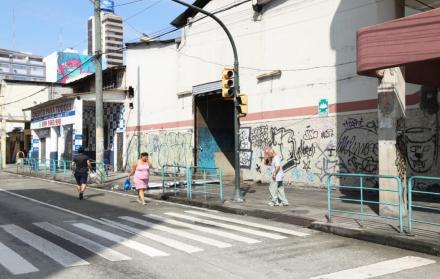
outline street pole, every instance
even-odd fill
[[[244,201],[241,194],[240,185],[240,171],[239,148],[239,136],[240,124],[238,116],[238,109],[237,96],[240,91],[239,82],[239,66],[238,55],[235,43],[233,38],[227,27],[225,25],[218,17],[211,13],[196,6],[192,5],[180,0],[170,0],[177,3],[178,3],[187,7],[195,10],[208,16],[215,20],[222,28],[225,32],[230,42],[233,51],[234,61],[234,85],[235,83],[234,92],[234,142],[235,170],[235,186],[233,198],[232,202],[242,202]]]
[[[96,162],[103,162],[104,140],[104,128],[103,121],[104,123],[103,108],[103,93],[102,86],[103,88],[102,73],[102,51],[101,28],[101,13],[100,0],[94,0],[94,21],[95,31],[94,35],[95,53],[95,85],[96,99],[95,103],[96,125]]]

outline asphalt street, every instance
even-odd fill
[[[78,200],[75,188],[70,185],[0,173],[0,278],[211,278],[351,278],[438,278],[440,273],[439,258],[404,250],[331,235],[296,226],[269,220],[229,214],[161,201],[151,200],[144,206],[137,203],[133,192],[124,194],[98,189],[87,189],[84,200]]]

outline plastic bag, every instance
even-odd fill
[[[124,190],[127,191],[131,190],[132,188],[131,183],[128,177],[124,182]]]
[[[95,183],[98,178],[98,174],[94,171],[90,171],[88,177],[89,175],[89,178],[90,182]]]

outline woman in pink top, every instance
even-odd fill
[[[145,153],[141,153],[141,158],[135,162],[134,163],[132,167],[132,169],[128,177],[130,180],[130,177],[134,175],[134,181],[135,187],[138,192],[138,197],[137,202],[142,204],[145,205],[144,197],[144,193],[148,186],[149,177],[150,169],[152,166],[149,160],[148,153],[144,152]]]

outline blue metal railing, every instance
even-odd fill
[[[408,232],[411,233],[413,228],[413,223],[417,223],[426,224],[434,226],[440,226],[440,223],[433,222],[426,220],[422,220],[414,219],[413,214],[413,209],[423,209],[433,211],[438,211],[440,214],[440,208],[438,207],[427,206],[417,205],[413,203],[413,194],[420,194],[437,197],[440,197],[440,193],[428,191],[421,191],[413,189],[415,179],[416,180],[421,180],[440,181],[439,177],[415,176],[413,176],[408,179]]]
[[[66,160],[40,159],[30,158],[20,158],[17,164],[17,173],[20,173],[38,176],[41,175],[47,176],[49,175],[54,178],[62,176],[62,180],[66,180],[72,177],[73,175],[71,171],[72,161]],[[102,163],[92,162],[92,168],[98,175],[98,183],[104,183],[107,176],[105,170],[105,164]]]
[[[218,196],[221,202],[223,202],[223,192],[222,173],[221,169],[217,168],[212,168],[193,166],[189,168],[188,179],[189,199],[192,199],[193,194],[202,194],[205,199],[209,196]]]
[[[188,199],[189,198],[188,179],[188,167],[177,165],[163,165],[161,168],[162,192],[165,193],[165,187],[172,187],[175,196],[179,191],[185,191]]]
[[[329,175],[327,179],[328,203],[328,217],[331,222],[332,213],[335,212],[346,214],[361,216],[361,221],[363,221],[364,217],[372,217],[388,219],[398,220],[399,224],[399,231],[403,233],[403,190],[401,178],[397,176],[376,175],[366,174],[337,173],[336,173]],[[393,203],[365,200],[363,190],[368,190],[382,192],[392,192],[398,194],[398,203]],[[384,216],[373,214],[365,213],[364,206],[366,204],[373,204],[397,207],[399,212],[398,217],[388,216]],[[366,178],[385,179],[395,180],[397,184],[397,190],[389,189],[384,189],[379,186],[378,188],[369,187],[365,187],[364,183]],[[360,202],[360,209],[358,212],[354,211],[338,210],[332,208],[332,200],[337,200],[349,202]],[[344,189],[359,190],[361,198],[357,199],[334,197],[332,195],[332,187],[336,189]],[[331,177],[346,177],[359,178],[359,186],[343,185],[331,185]]]

